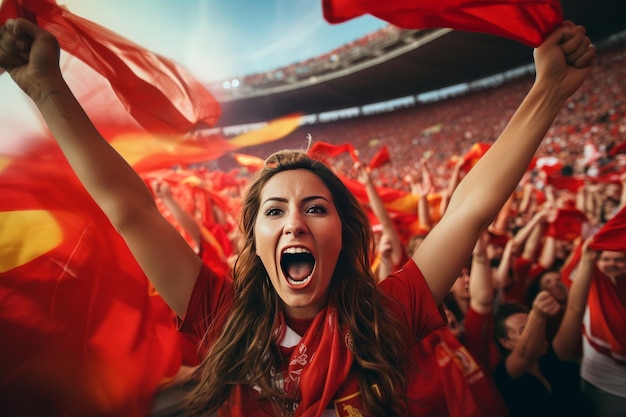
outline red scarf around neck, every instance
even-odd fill
[[[336,308],[329,306],[317,314],[306,333],[297,341],[298,336],[294,331],[288,328],[282,315],[274,332],[275,337],[282,347],[294,347],[287,368],[278,372],[275,382],[285,394],[299,403],[295,412],[280,409],[281,405],[276,401],[268,407],[250,399],[254,395],[252,389],[245,387],[237,387],[234,391],[228,407],[221,415],[256,416],[272,415],[272,407],[275,415],[292,415],[296,417],[320,417],[326,408],[346,386],[346,381],[350,382],[350,389],[358,391],[358,383],[354,380],[350,380],[350,371],[353,361],[353,355],[347,347],[347,333],[340,329]]]

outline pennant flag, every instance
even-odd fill
[[[377,168],[387,163],[391,163],[390,155],[387,146],[383,145],[379,150],[372,158],[369,164],[369,168],[373,169]]]
[[[600,251],[604,250],[622,252],[626,252],[626,205],[612,218],[604,224],[600,230],[595,234],[590,243],[590,248]]]
[[[174,62],[147,50],[103,27],[69,12],[66,8],[60,6],[53,0],[30,1],[26,0],[3,0],[0,10],[0,23],[4,23],[7,18],[24,17],[36,23],[56,36],[62,49],[81,60],[108,79],[113,89],[129,114],[146,129],[153,132],[187,132],[197,127],[214,125],[220,114],[219,105],[203,85]]]
[[[508,38],[515,40],[531,47],[537,47],[563,20],[561,4],[558,0],[508,0],[486,1],[456,0],[390,0],[386,1],[366,0],[322,0],[324,17],[330,23],[340,23],[365,14],[370,14],[399,27],[412,29],[435,28],[449,28],[462,31],[481,32]]]

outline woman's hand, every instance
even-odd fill
[[[48,77],[56,77],[61,78],[59,63],[60,49],[56,38],[51,34],[28,20],[20,18],[16,19],[8,19],[0,29],[0,67],[6,70],[20,87],[24,91],[33,99],[42,92],[41,85],[45,84],[42,80]]]
[[[547,88],[559,88],[565,98],[574,93],[582,84],[590,72],[595,55],[595,48],[591,43],[590,39],[585,35],[586,31],[583,26],[577,25],[570,21],[566,21],[551,34],[534,52],[535,62],[537,73],[537,83],[543,85]]]

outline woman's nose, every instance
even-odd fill
[[[303,217],[302,213],[292,211],[292,212],[287,215],[286,220],[284,227],[284,234],[291,234],[294,236],[298,236],[305,233],[308,229],[304,218]]]

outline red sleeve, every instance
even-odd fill
[[[412,334],[416,337],[416,342],[420,340],[435,329],[446,325],[445,314],[436,304],[421,271],[411,258],[402,268],[393,273],[379,284],[379,289],[392,299],[389,307],[405,321]]]
[[[212,323],[217,322],[216,328],[220,329],[226,318],[227,312],[232,303],[233,295],[234,297],[232,281],[228,279],[217,275],[204,264],[203,265],[191,295],[189,303],[184,318],[178,320],[178,327],[179,331],[188,334],[196,340],[201,341],[209,327]]]
[[[522,257],[517,257],[514,261],[513,266],[514,278],[511,285],[504,289],[505,300],[509,302],[525,303],[526,291],[529,273],[533,264],[533,262]]]
[[[486,314],[482,314],[477,312],[470,307],[467,312],[464,322],[465,331],[464,338],[464,344],[474,357],[482,363],[486,367],[492,371],[495,367],[500,360],[500,356],[494,341],[494,319],[493,312]]]

